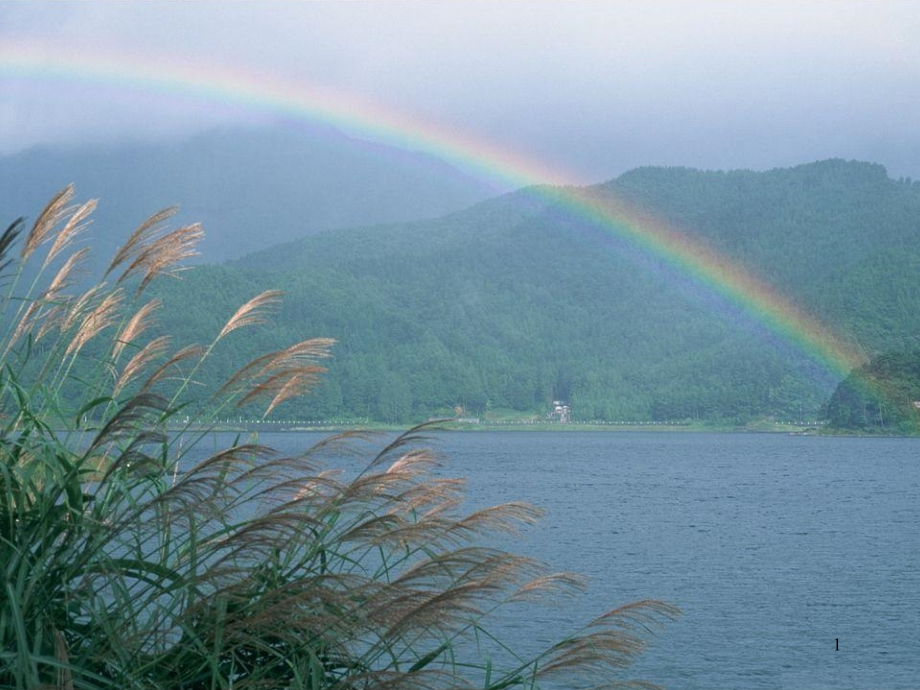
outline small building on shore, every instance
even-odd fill
[[[547,413],[547,419],[556,422],[566,424],[571,422],[571,407],[563,401],[553,401],[551,410]]]

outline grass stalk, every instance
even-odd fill
[[[0,342],[0,413],[0,688],[184,690],[279,688],[342,690],[357,688],[458,688],[482,681],[486,690],[538,687],[545,678],[589,679],[599,684],[621,679],[622,670],[646,645],[650,632],[677,614],[674,608],[652,600],[614,609],[534,656],[519,655],[488,627],[496,612],[523,599],[572,587],[573,577],[550,575],[535,561],[482,545],[480,540],[531,523],[539,512],[517,502],[464,515],[461,482],[436,476],[437,458],[426,447],[428,426],[415,427],[391,440],[357,432],[332,437],[289,457],[238,438],[225,447],[203,448],[208,421],[231,406],[263,404],[266,415],[314,382],[332,341],[312,339],[261,357],[241,369],[216,395],[191,407],[191,382],[221,342],[235,329],[258,326],[280,295],[265,292],[241,306],[184,375],[174,379],[145,371],[160,357],[171,363],[192,360],[186,353],[169,356],[155,333],[122,336],[147,285],[194,251],[195,225],[170,232],[161,226],[173,211],[164,211],[141,226],[119,252],[109,271],[127,265],[113,287],[102,284],[49,303],[39,279],[20,296],[14,279],[2,308],[19,298],[23,302]],[[69,208],[65,189],[26,239],[22,257],[29,260],[41,243],[53,241],[51,252],[66,250],[70,233],[87,219],[95,204]],[[186,409],[195,420],[169,433],[166,423]],[[0,237],[0,266],[11,245]],[[494,661],[501,656],[512,660],[506,669]],[[22,264],[3,269],[23,276]]]

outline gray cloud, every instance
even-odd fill
[[[585,180],[599,180],[644,163],[721,167],[771,167],[831,156],[856,157],[886,163],[893,174],[920,175],[920,8],[919,3],[548,3],[544,2],[434,3],[8,3],[0,4],[0,40],[39,40],[77,50],[98,47],[195,63],[203,61],[276,74],[349,93],[544,160]],[[32,83],[0,73],[0,151],[12,151],[35,143],[173,137],[218,123],[261,120],[266,114],[186,100],[146,97],[79,85]]]

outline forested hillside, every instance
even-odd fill
[[[434,217],[458,210],[494,195],[493,191],[434,157],[348,138],[332,128],[288,127],[280,128],[233,128],[211,131],[182,141],[36,148],[0,159],[0,211],[8,218],[40,209],[51,195],[67,183],[73,182],[81,195],[103,199],[90,232],[97,256],[109,256],[124,234],[154,210],[180,204],[179,222],[202,222],[209,230],[201,249],[209,262],[238,257],[265,247],[327,229]]]
[[[169,331],[192,341],[215,332],[239,303],[270,287],[287,292],[283,309],[270,328],[242,330],[223,343],[210,365],[228,370],[241,365],[253,353],[312,334],[338,339],[325,381],[313,397],[278,413],[282,416],[318,418],[353,417],[406,422],[463,408],[468,415],[506,409],[542,413],[554,398],[571,402],[575,419],[700,420],[800,419],[816,417],[838,382],[810,359],[662,261],[581,221],[526,189],[433,221],[327,232],[268,249],[232,263],[198,268],[163,288],[163,299],[186,301],[188,310],[169,310]],[[916,270],[920,256],[920,184],[889,179],[881,166],[835,160],[766,172],[703,172],[686,169],[645,168],[632,171],[592,191],[627,199],[715,247],[771,284],[801,307],[870,354],[908,347],[920,333],[920,290]]]
[[[826,412],[829,426],[836,429],[888,433],[916,433],[920,428],[920,350],[885,353],[874,358],[870,362],[856,370],[839,385],[829,400]]]

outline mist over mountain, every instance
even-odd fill
[[[263,250],[223,266],[203,266],[160,288],[164,300],[190,303],[189,309],[169,311],[168,331],[192,341],[216,332],[238,304],[267,288],[286,290],[283,310],[270,328],[237,332],[215,354],[207,380],[228,374],[257,352],[314,334],[338,339],[328,375],[316,394],[280,413],[313,418],[340,416],[408,421],[451,412],[459,406],[473,415],[508,409],[541,413],[554,398],[571,402],[575,419],[638,420],[731,420],[816,418],[839,381],[817,362],[663,260],[579,219],[533,190],[522,190],[434,220],[326,232]],[[708,244],[766,282],[868,355],[912,346],[920,332],[920,184],[890,179],[881,165],[831,160],[765,172],[706,172],[682,168],[639,168],[592,189],[593,193],[624,198]],[[207,306],[188,299],[197,293],[212,296]]]
[[[0,211],[7,217],[38,212],[56,190],[74,181],[81,198],[102,198],[90,231],[95,256],[109,256],[113,247],[154,211],[179,203],[178,223],[202,222],[207,234],[200,251],[209,262],[241,256],[271,245],[332,228],[412,220],[439,216],[468,206],[495,194],[492,190],[436,158],[350,138],[330,127],[292,127],[263,129],[231,128],[215,130],[181,141],[62,147],[38,147],[0,159]]]

